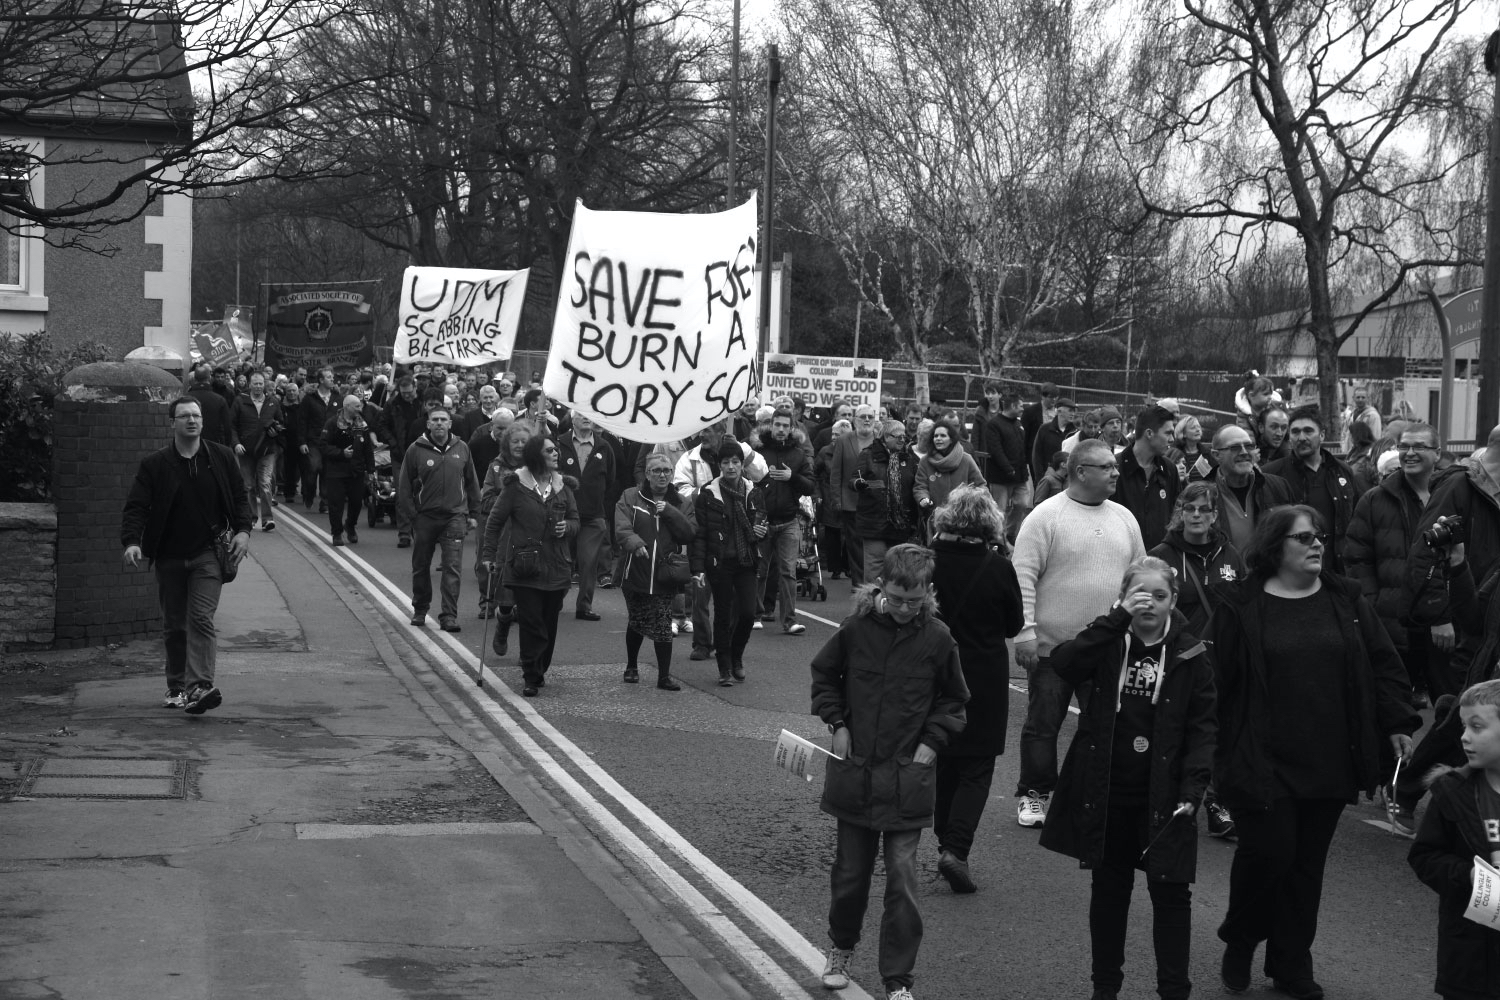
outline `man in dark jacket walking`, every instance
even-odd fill
[[[275,527],[273,512],[275,471],[279,463],[286,422],[279,400],[267,392],[264,374],[257,372],[250,375],[248,381],[249,393],[238,397],[233,408],[232,437],[242,476],[251,499],[252,517],[259,509],[262,531],[272,531]]]
[[[1294,502],[1308,505],[1318,512],[1332,539],[1326,550],[1334,572],[1343,574],[1342,554],[1345,538],[1359,492],[1354,474],[1348,464],[1323,448],[1324,430],[1317,406],[1303,406],[1295,409],[1290,416],[1291,456],[1265,465],[1265,473],[1285,479],[1292,488]]]
[[[449,633],[462,631],[457,621],[463,542],[466,532],[477,527],[481,490],[466,444],[451,435],[451,415],[445,407],[435,407],[428,415],[428,431],[408,448],[398,479],[398,505],[404,508],[415,535],[412,556],[413,584],[413,625],[423,626],[432,599],[431,566],[434,551],[441,545],[441,596],[440,627]]]
[[[162,612],[168,692],[162,706],[182,708],[190,714],[200,714],[219,705],[223,698],[214,683],[217,647],[214,620],[224,582],[215,547],[215,536],[226,526],[232,529],[231,558],[237,562],[247,554],[253,517],[233,451],[218,443],[203,440],[202,408],[196,395],[175,399],[169,408],[173,438],[168,446],[143,458],[124,506],[121,537],[125,565],[138,567],[143,557],[153,565]]]
[[[798,515],[800,498],[811,495],[814,487],[811,466],[806,454],[807,439],[804,432],[794,425],[794,413],[783,407],[773,414],[769,436],[751,443],[765,460],[768,470],[767,475],[755,488],[762,493],[769,532],[762,541],[758,577],[758,593],[765,594],[765,581],[774,568],[779,580],[777,616],[782,632],[787,635],[801,635],[807,629],[795,620],[796,580],[796,563],[801,541],[801,531]]]
[[[193,370],[193,384],[187,393],[199,402],[203,418],[202,439],[227,446],[233,446],[232,427],[233,422],[229,403],[211,382],[212,375],[211,370],[206,364],[199,364]]]
[[[316,389],[305,391],[299,404],[297,417],[299,448],[302,458],[301,475],[304,506],[310,510],[316,497],[321,497],[322,452],[319,443],[325,425],[339,403],[334,386],[335,376],[332,368],[319,369]],[[319,512],[327,512],[326,498],[319,503]]]
[[[1021,403],[1016,390],[1007,388],[1000,393],[998,410],[992,410],[986,420],[984,439],[988,455],[984,471],[991,493],[1007,519],[1007,539],[1013,543],[1020,526],[1031,506],[1030,465],[1025,444],[1025,431],[1020,421]]]
[[[418,394],[415,378],[408,373],[397,380],[397,394],[386,403],[381,413],[378,432],[379,437],[389,446],[393,467],[399,469],[404,459],[405,453],[414,437],[410,432],[410,427],[423,416],[423,404]],[[409,547],[411,537],[411,525],[398,506],[396,524],[398,535],[398,547]]]
[[[599,621],[601,616],[592,610],[592,602],[597,584],[600,554],[608,537],[606,507],[611,485],[618,476],[613,448],[598,435],[595,424],[580,411],[572,414],[572,428],[558,438],[560,472],[577,480],[579,485],[575,492],[581,525],[576,538],[578,589],[574,617],[586,621]]]
[[[876,856],[884,839],[886,885],[878,963],[888,1000],[910,1000],[915,963],[922,936],[916,856],[922,828],[932,825],[936,800],[934,774],[937,755],[965,725],[964,703],[969,699],[956,644],[946,625],[937,619],[931,584],[935,564],[931,551],[905,543],[886,552],[878,581],[857,591],[854,611],[812,661],[812,709],[831,730],[833,757],[828,762],[820,808],[838,821],[829,916],[830,942],[821,984],[837,990],[848,986],[848,967],[861,933]]]
[[[899,421],[887,420],[881,429],[880,435],[861,452],[858,465],[851,483],[857,495],[855,527],[863,543],[863,580],[870,583],[879,578],[887,548],[911,540],[917,528],[918,521],[913,489],[918,464],[905,446],[906,434],[904,426]]]

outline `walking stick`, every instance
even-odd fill
[[[1145,850],[1141,852],[1140,858],[1143,859],[1148,855],[1151,849],[1166,831],[1172,821],[1179,816],[1187,814],[1191,811],[1192,807],[1184,804],[1179,806],[1172,814],[1155,837],[1149,842]]]
[[[490,618],[485,618],[485,624],[482,630],[482,637],[478,669],[476,677],[476,685],[482,688],[485,658],[489,648],[488,633],[491,619],[498,617],[499,612],[495,605],[494,598],[494,579],[498,568],[492,568],[486,585],[487,591],[486,595],[488,607],[491,612]]]

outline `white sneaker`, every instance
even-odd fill
[[[909,988],[902,987],[887,993],[887,1000],[915,1000]]]
[[[754,630],[760,630],[764,628],[764,624],[758,620],[753,623],[752,628]]]
[[[793,623],[783,630],[785,635],[800,635],[805,633],[806,629],[801,623]]]
[[[822,985],[828,989],[843,989],[849,985],[848,968],[854,952],[853,948],[848,950],[831,947],[827,950],[827,957],[825,967],[821,977]]]
[[[1046,812],[1050,798],[1050,793],[1042,795],[1029,791],[1026,795],[1019,797],[1017,809],[1019,826],[1028,828],[1041,826],[1045,822]]]

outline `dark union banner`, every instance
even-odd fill
[[[371,309],[377,281],[306,283],[267,285],[266,339],[265,362],[280,372],[291,372],[302,366],[310,372],[322,367],[332,367],[340,370],[371,364],[374,357],[375,318]]]

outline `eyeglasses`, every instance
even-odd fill
[[[1223,446],[1216,449],[1218,451],[1239,454],[1244,453],[1248,453],[1254,450],[1254,445],[1249,443],[1236,443]]]
[[[558,454],[558,449],[554,446],[547,446],[542,449],[543,454]]]
[[[1078,467],[1083,468],[1093,468],[1108,472],[1117,472],[1119,469],[1118,463],[1100,464],[1082,463],[1078,463]]]
[[[926,597],[922,597],[910,599],[901,599],[883,595],[887,604],[900,608],[910,610],[918,609],[926,602]]]
[[[1435,446],[1424,444],[1414,444],[1402,443],[1397,446],[1397,450],[1401,452],[1412,452],[1433,451],[1437,450]]]
[[[659,468],[647,470],[647,475],[658,476],[666,476],[671,475],[673,470],[668,468]]]
[[[1211,515],[1217,513],[1216,508],[1212,506],[1205,506],[1192,505],[1183,507],[1183,513],[1186,515],[1192,514],[1205,515]]]
[[[1305,532],[1292,533],[1285,536],[1286,538],[1295,540],[1305,547],[1310,547],[1315,543],[1321,546],[1326,545],[1329,536],[1324,532],[1304,531]]]

